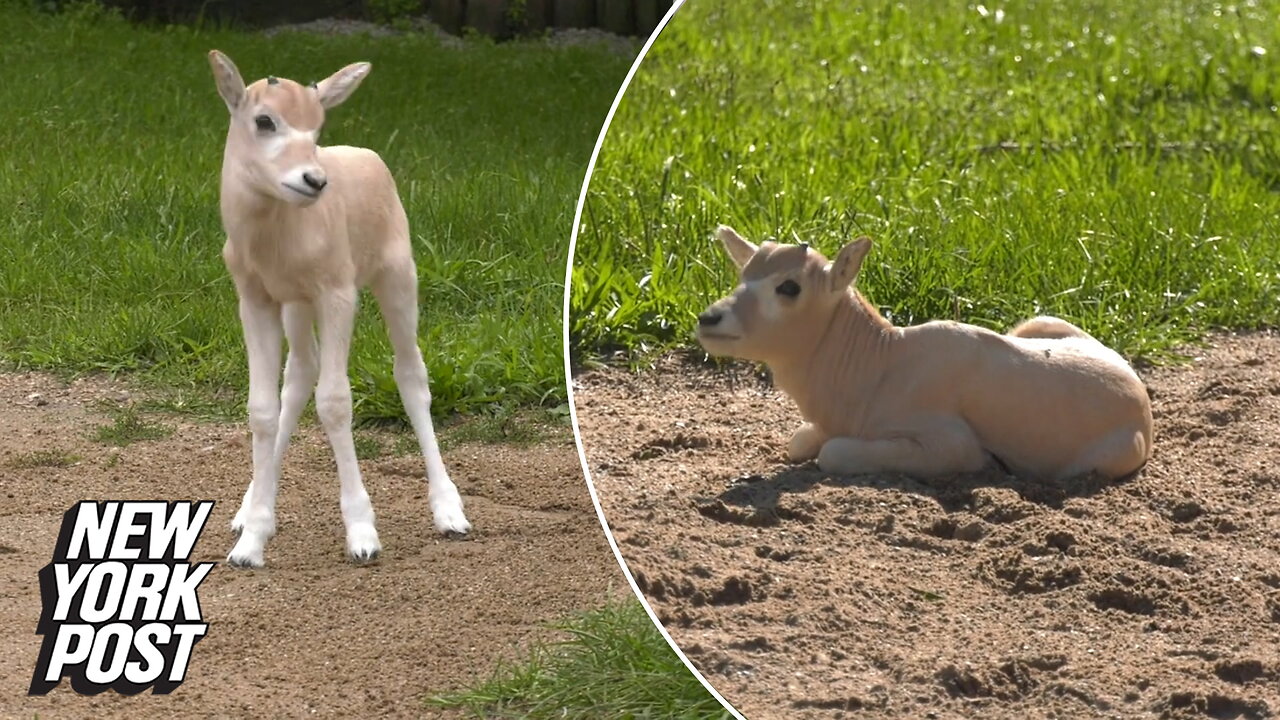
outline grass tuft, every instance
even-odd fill
[[[497,412],[474,416],[442,429],[440,443],[447,448],[469,443],[498,443],[520,447],[526,447],[550,441],[561,440],[572,443],[572,434],[566,405],[550,408],[539,408],[523,410],[504,409]]]
[[[428,699],[430,705],[462,709],[476,717],[583,720],[598,718],[695,718],[706,720],[731,717],[688,671],[652,625],[650,619],[638,603],[629,599],[583,614],[555,627],[570,636],[564,641],[537,645],[522,663],[500,667],[490,680],[470,690]]]
[[[47,468],[63,468],[73,466],[81,460],[81,456],[65,451],[57,449],[34,450],[20,455],[10,461],[9,466],[20,469]]]
[[[374,460],[383,456],[385,451],[383,443],[381,439],[367,431],[355,431],[353,435],[354,446],[356,454],[358,460]]]
[[[114,447],[124,447],[135,442],[168,438],[175,430],[170,426],[148,420],[143,417],[137,407],[130,405],[108,410],[113,415],[111,424],[99,426],[92,435],[95,441]]]

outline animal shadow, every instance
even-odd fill
[[[1062,481],[1052,482],[1014,476],[994,467],[971,473],[961,473],[924,479],[893,473],[848,476],[834,475],[819,470],[814,463],[785,468],[769,476],[756,475],[740,478],[710,503],[699,506],[699,512],[714,518],[718,515],[746,513],[742,518],[726,517],[717,519],[745,521],[755,525],[772,525],[797,511],[781,500],[786,496],[806,493],[817,486],[844,488],[856,487],[904,492],[930,498],[948,513],[972,508],[974,502],[974,491],[984,488],[1013,490],[1022,500],[1047,508],[1061,509],[1067,499],[1090,497],[1112,486],[1122,484],[1133,478],[1111,480],[1097,473],[1088,473]]]

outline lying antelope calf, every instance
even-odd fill
[[[1051,317],[1034,318],[1003,335],[970,325],[944,321],[902,328],[892,326],[851,286],[872,243],[863,237],[845,246],[832,263],[806,245],[752,244],[723,225],[716,234],[741,272],[741,285],[730,295],[712,304],[698,319],[697,339],[709,353],[760,361],[770,366],[776,384],[796,402],[805,421],[789,441],[789,458],[797,462],[815,458],[824,471],[847,474],[893,471],[925,476],[979,470],[994,456],[1015,474],[1060,480],[1094,470],[1114,479],[1138,471],[1151,452],[1152,416],[1146,389],[1132,368],[1116,353],[1070,323]]]
[[[321,147],[316,143],[327,110],[343,102],[370,71],[369,63],[353,63],[310,87],[274,76],[246,86],[231,59],[214,50],[209,56],[218,91],[230,112],[221,183],[221,214],[227,237],[222,253],[237,290],[249,367],[248,421],[252,434],[253,477],[232,526],[240,534],[227,559],[234,566],[262,566],[265,543],[275,531],[275,505],[282,460],[300,415],[315,388],[316,410],[335,456],[348,555],[356,561],[371,560],[381,551],[372,507],[358,468],[351,429],[352,402],[347,365],[359,289],[370,285],[380,305],[394,349],[394,378],[425,459],[429,501],[438,531],[461,534],[470,531],[460,496],[443,463],[431,421],[428,376],[417,342],[417,278],[407,219],[390,172],[375,151],[345,146]],[[279,385],[282,334],[289,342],[282,389]]]

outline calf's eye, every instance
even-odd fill
[[[798,296],[801,290],[800,286],[793,280],[787,280],[775,287],[778,294],[793,298]]]
[[[261,132],[273,132],[276,130],[276,126],[273,120],[266,114],[255,116],[255,124],[257,129]]]

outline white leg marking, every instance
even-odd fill
[[[284,381],[281,392],[280,413],[272,459],[272,467],[276,477],[280,474],[284,457],[301,413],[310,397],[319,373],[318,355],[313,331],[314,311],[308,303],[290,303],[283,306],[284,331],[289,343],[289,353],[285,362]],[[232,530],[238,533],[242,531],[245,523],[253,487],[251,482],[241,506],[232,522]]]
[[[253,491],[253,484],[251,479],[242,498],[242,503],[234,517],[231,524],[231,528],[234,533],[240,534],[243,530],[248,512]]]
[[[249,396],[248,403],[249,425],[252,434],[253,478],[234,524],[239,525],[240,535],[228,556],[228,564],[238,567],[262,567],[265,543],[275,532],[275,507],[279,468],[274,462],[274,450],[278,428],[279,404],[277,395],[280,372],[282,330],[279,306],[273,303],[247,298],[242,294],[240,302],[240,317],[244,332],[249,366]]]
[[[273,458],[277,468],[281,467],[300,415],[311,396],[319,376],[320,366],[314,330],[315,311],[306,301],[284,304],[283,315],[285,336],[288,340],[289,350],[285,365],[283,386],[281,392],[281,411]]]
[[[374,511],[362,480],[356,457],[352,432],[352,402],[348,371],[349,352],[358,292],[352,287],[326,292],[317,303],[316,311],[319,321],[320,359],[319,380],[316,392],[316,410],[334,453],[340,485],[340,505],[347,536],[347,552],[357,563],[372,560],[380,553],[381,547],[375,527]]]
[[[462,498],[449,476],[441,457],[430,414],[431,397],[427,371],[417,342],[418,318],[416,269],[410,264],[388,271],[373,285],[395,351],[394,374],[403,404],[412,424],[425,460],[428,483],[428,495],[436,530],[446,534],[464,534],[470,532],[471,526],[464,513]]]

